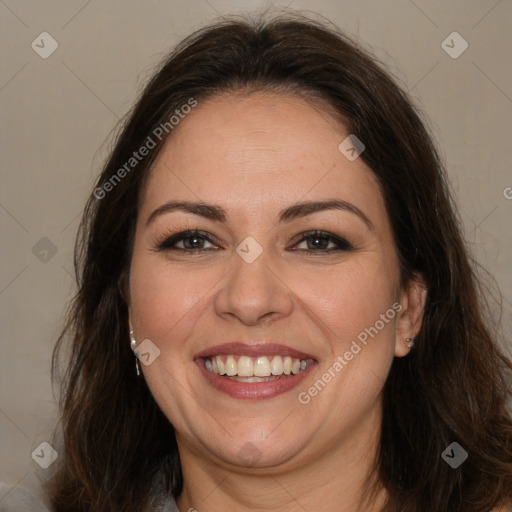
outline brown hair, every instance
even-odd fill
[[[478,277],[464,243],[443,167],[424,123],[405,93],[373,57],[332,26],[290,13],[267,20],[232,17],[215,22],[188,37],[170,54],[147,85],[124,124],[96,186],[102,187],[162,123],[192,98],[199,102],[212,95],[245,90],[312,91],[329,105],[329,114],[343,119],[344,128],[364,142],[366,148],[362,156],[378,178],[389,215],[401,268],[402,284],[420,274],[428,290],[422,327],[411,355],[394,360],[384,391],[384,410],[379,457],[374,470],[389,493],[388,512],[481,512],[512,500],[512,423],[505,401],[511,395],[510,380],[511,362],[499,349]],[[101,198],[92,193],[85,209],[75,250],[75,264],[79,289],[71,305],[66,326],[55,347],[52,370],[56,377],[65,338],[70,340],[70,357],[62,383],[61,408],[64,451],[59,461],[60,467],[49,487],[55,512],[142,510],[151,503],[151,484],[158,475],[163,475],[162,488],[176,497],[182,490],[182,476],[173,427],[159,409],[144,380],[136,377],[129,341],[127,304],[123,294],[123,283],[129,270],[140,191],[169,131],[153,150]],[[447,446],[456,441],[470,454],[467,460],[454,470],[440,456]]]

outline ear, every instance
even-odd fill
[[[397,317],[396,328],[395,351],[395,356],[400,357],[406,356],[411,350],[406,338],[415,338],[421,328],[426,300],[428,292],[424,283],[422,276],[417,275],[410,279],[401,292],[399,301],[402,307]]]

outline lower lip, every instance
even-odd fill
[[[245,383],[235,381],[208,371],[205,366],[203,359],[198,359],[196,363],[209,383],[217,390],[237,399],[250,399],[254,400],[263,399],[269,399],[292,390],[302,383],[311,370],[316,365],[316,361],[304,370],[297,374],[266,382]]]

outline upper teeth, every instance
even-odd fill
[[[310,360],[302,360],[288,356],[260,356],[253,358],[246,356],[238,356],[232,355],[222,356],[218,355],[210,357],[205,360],[205,365],[208,371],[220,375],[247,377],[263,377],[296,374],[306,369]]]

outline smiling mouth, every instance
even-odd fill
[[[276,356],[260,356],[254,357],[234,355],[218,355],[204,358],[204,363],[206,370],[210,373],[221,376],[233,381],[247,383],[267,382],[280,379],[292,377],[306,370],[315,361],[312,359],[301,359],[288,356],[274,355]]]

